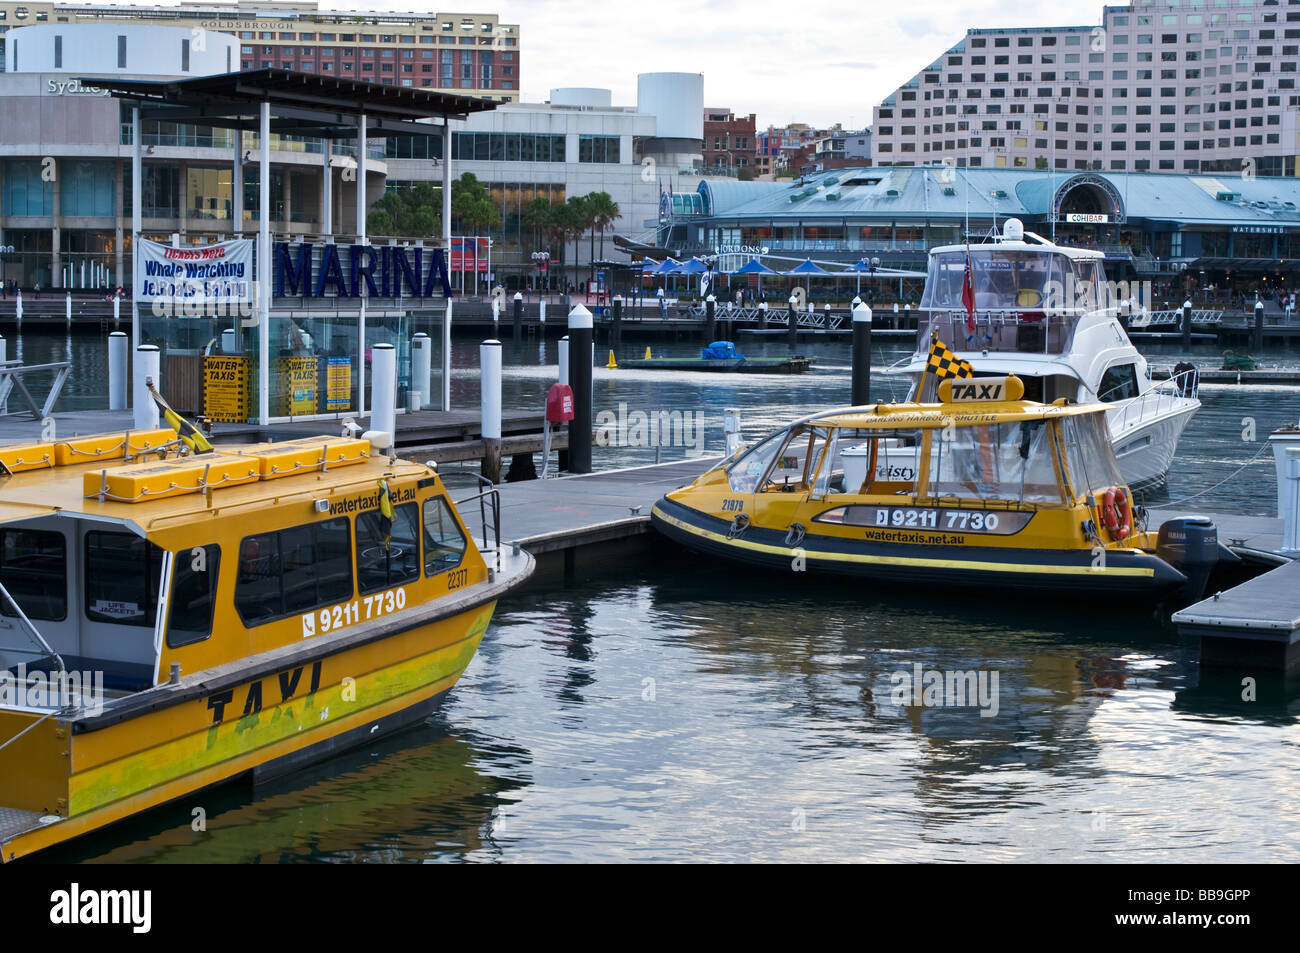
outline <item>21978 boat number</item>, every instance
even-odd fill
[[[378,618],[405,609],[407,599],[403,587],[372,594],[350,602],[329,607],[302,615],[302,633],[304,638],[326,633],[359,622]]]

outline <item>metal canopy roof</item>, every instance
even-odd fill
[[[465,119],[470,113],[494,110],[497,104],[486,99],[323,76],[275,68],[257,70],[180,80],[142,80],[107,77],[80,77],[82,83],[106,90],[113,96],[141,106],[141,119],[181,122],[218,128],[257,130],[259,105],[269,101],[272,113],[271,128],[272,133],[331,139],[351,139],[357,136],[357,117],[366,115],[367,136],[402,134],[428,136],[441,134],[442,128],[417,119]]]

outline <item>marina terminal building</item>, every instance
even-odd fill
[[[685,256],[718,255],[720,271],[731,272],[756,256],[779,272],[808,257],[831,267],[865,260],[886,268],[922,269],[930,247],[980,240],[1009,217],[1019,218],[1027,228],[1059,243],[1098,248],[1106,253],[1107,273],[1114,280],[1148,280],[1179,300],[1191,293],[1199,303],[1209,295],[1267,295],[1300,287],[1300,179],[1116,172],[1065,172],[1006,169],[890,166],[841,170],[788,182],[740,182],[730,179],[703,180],[695,192],[674,194],[661,220],[660,244]]]

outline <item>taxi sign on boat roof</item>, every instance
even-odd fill
[[[1024,384],[1015,374],[1004,377],[970,378],[951,378],[940,382],[938,386],[938,395],[941,403],[1002,402],[1023,400]]]

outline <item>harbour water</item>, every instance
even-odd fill
[[[657,550],[649,565],[609,573],[568,588],[534,589],[503,602],[476,658],[442,710],[428,723],[255,790],[227,785],[72,844],[46,859],[134,862],[617,860],[1183,860],[1300,860],[1292,788],[1300,760],[1297,693],[1261,677],[1256,701],[1244,701],[1239,680],[1205,676],[1197,666],[1197,647],[1139,609],[1062,607],[943,592],[901,593],[795,578],[760,577],[669,550]],[[723,410],[738,408],[749,438],[802,412],[844,402],[849,388],[847,342],[813,341],[799,348],[822,359],[808,376],[773,377],[596,370],[595,409],[613,414],[665,410],[703,414],[706,451],[721,449]],[[1273,465],[1267,453],[1233,477],[1273,429],[1300,414],[1294,389],[1205,387],[1202,409],[1186,432],[1163,499],[1258,516],[1275,512]],[[997,673],[996,708],[900,705],[892,689],[919,670]],[[555,343],[529,342],[516,352],[507,339],[504,405],[538,410],[553,378]],[[77,368],[102,366],[102,338],[31,335],[24,339],[26,361],[72,358]],[[476,342],[456,340],[452,394],[458,406],[477,406]],[[654,461],[655,448],[597,446],[597,469]],[[103,406],[95,374],[76,373],[66,395],[70,406]],[[782,354],[785,342],[742,343],[742,351]],[[697,344],[654,344],[655,354],[690,354]],[[1184,356],[1175,349],[1146,348],[1149,357],[1169,363]],[[905,350],[891,343],[877,351],[882,368]],[[887,396],[890,382],[877,373],[872,393]],[[663,460],[679,459],[689,448],[666,447]]]

